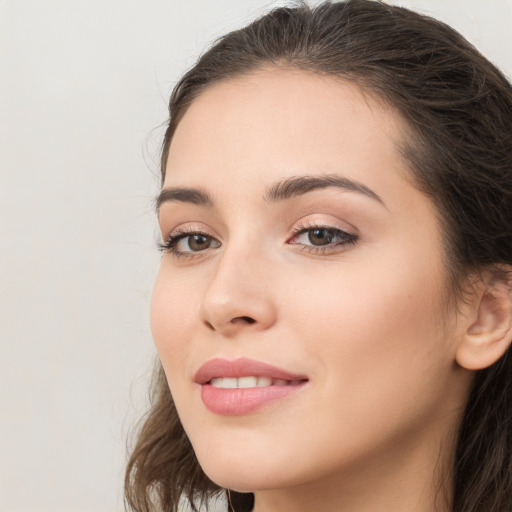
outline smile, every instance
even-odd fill
[[[194,381],[200,385],[200,394],[202,402],[209,411],[219,415],[231,416],[248,414],[259,410],[270,403],[293,396],[308,383],[308,378],[302,374],[296,374],[269,364],[244,358],[231,361],[220,359],[213,359],[205,363],[197,372],[194,377]]]
[[[226,389],[263,387],[276,386],[284,386],[297,385],[301,383],[301,380],[297,380],[273,379],[269,377],[261,376],[246,376],[237,378],[231,377],[227,377],[213,378],[209,383],[212,387]]]

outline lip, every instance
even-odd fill
[[[194,377],[194,381],[201,386],[201,399],[206,408],[216,414],[228,416],[243,415],[254,412],[273,402],[292,396],[302,389],[308,380],[304,374],[296,374],[275,366],[258,361],[245,358],[241,358],[231,361],[224,359],[216,358],[207,362],[199,368]],[[218,388],[208,384],[212,378],[232,377],[244,377],[246,376],[258,376],[296,382],[292,385],[273,385],[265,387],[237,388],[232,389]]]
[[[202,385],[208,383],[212,378],[225,377],[230,377],[259,376],[292,381],[303,380],[307,380],[306,376],[302,374],[295,374],[278,367],[264,363],[259,361],[246,358],[241,358],[231,361],[219,358],[216,358],[208,361],[199,368],[194,377],[195,382]]]

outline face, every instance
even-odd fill
[[[159,213],[164,252],[152,299],[152,328],[155,341],[182,424],[207,475],[219,485],[241,491],[283,488],[319,482],[333,475],[350,475],[367,461],[397,460],[416,451],[431,451],[432,440],[460,402],[461,389],[454,363],[455,335],[447,331],[446,284],[440,229],[432,203],[406,180],[408,170],[397,149],[407,129],[395,112],[364,95],[353,85],[301,71],[267,70],[209,87],[191,105],[179,125],[171,145]]]

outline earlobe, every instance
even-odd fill
[[[497,280],[486,286],[482,286],[475,298],[473,316],[457,348],[456,360],[459,365],[470,370],[478,370],[486,368],[492,365],[504,354],[511,344],[512,340],[512,292],[510,284],[505,280]]]

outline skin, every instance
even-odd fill
[[[213,205],[200,205],[185,201],[166,201],[160,206],[159,221],[164,241],[179,229],[207,234],[206,244],[198,248],[183,237],[178,246],[184,253],[179,257],[165,250],[152,296],[152,333],[182,422],[205,474],[222,487],[255,493],[257,512],[311,511],[364,512],[450,511],[451,465],[456,433],[473,374],[457,364],[457,354],[467,338],[468,327],[478,321],[477,308],[482,293],[459,308],[447,307],[447,282],[440,225],[432,202],[411,184],[408,170],[397,149],[407,132],[404,122],[389,108],[361,93],[353,84],[300,71],[274,68],[211,86],[194,101],[178,126],[171,145],[164,188],[181,187],[202,189],[212,197]],[[224,416],[212,413],[203,404],[193,375],[203,363],[215,357],[256,359],[308,377],[308,383],[294,395],[246,415]],[[270,185],[281,180],[304,175],[344,177],[364,185],[379,197],[381,201],[357,191],[330,186],[276,202],[263,199]],[[314,246],[307,230],[296,236],[293,230],[313,228],[318,225],[345,231],[357,237],[354,244]]]

